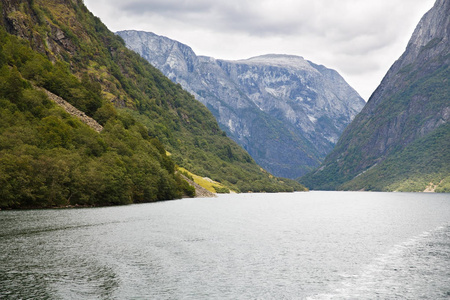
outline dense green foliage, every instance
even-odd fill
[[[227,186],[234,190],[242,192],[267,192],[300,191],[305,188],[293,180],[274,177],[258,167],[251,157],[235,143],[228,138],[218,127],[214,129],[219,134],[212,134],[203,129],[208,124],[217,124],[212,120],[203,125],[194,118],[189,121],[189,127],[180,126],[178,130],[172,130],[162,129],[167,133],[162,136],[156,135],[164,141],[174,160],[177,164],[187,169],[196,174],[210,178]],[[153,118],[151,117],[152,111],[141,113],[131,110],[128,112],[145,125],[151,128]],[[201,112],[206,114],[198,119],[209,118],[213,118],[209,112]]]
[[[80,3],[69,1],[35,1],[8,3],[17,7],[3,19],[4,29],[7,21],[18,25],[13,31],[22,32],[22,38],[13,37],[2,28],[0,32],[0,86],[0,207],[37,207],[59,205],[99,205],[144,202],[176,198],[185,195],[193,196],[195,190],[174,173],[175,163],[185,167],[202,176],[208,176],[239,191],[283,191],[304,190],[301,185],[293,181],[275,178],[258,167],[250,157],[221,131],[213,117],[205,107],[137,55],[126,48],[122,40],[111,32]],[[45,95],[32,86],[42,87],[63,98],[104,125],[104,130],[98,134],[54,105]],[[166,156],[166,148],[172,155]]]
[[[406,191],[419,192],[423,191],[428,187],[436,186],[436,192],[450,192],[450,150],[450,123],[440,127],[431,134],[423,138],[417,140],[403,149],[393,154],[387,159],[354,179],[342,185],[339,189],[346,190],[358,190],[362,189],[366,190],[387,191]]]
[[[97,133],[77,119],[70,116],[48,99],[45,93],[36,90],[21,76],[28,77],[29,67],[37,61],[44,61],[45,71],[41,74],[43,78],[52,78],[54,74],[62,72],[58,65],[54,66],[43,57],[33,51],[16,38],[3,33],[0,39],[3,46],[0,50],[1,65],[0,72],[0,207],[42,207],[68,205],[103,205],[135,203],[177,198],[186,193],[192,195],[192,189],[174,173],[174,163],[166,154],[160,142],[148,136],[146,127],[136,122],[130,123],[131,117],[126,115],[110,118],[101,134]],[[69,81],[71,90],[77,89],[89,93],[84,84],[68,73],[64,72],[58,76],[59,82]],[[16,62],[16,56],[20,56],[20,63]],[[14,53],[8,50],[14,48]]]

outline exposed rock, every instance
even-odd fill
[[[382,110],[387,113],[380,105],[390,105],[385,101],[395,95],[408,90],[411,86],[411,82],[423,80],[439,68],[449,64],[450,59],[449,55],[450,17],[450,1],[438,0],[434,8],[424,15],[414,32],[403,55],[393,65],[369,100],[367,105],[343,137],[344,139],[349,135],[354,135],[356,128],[363,126]],[[371,128],[373,132],[370,139],[361,145],[368,157],[375,157],[379,160],[386,156],[399,145],[403,148],[417,138],[422,137],[449,120],[450,102],[442,103],[438,106],[431,107],[431,102],[438,102],[432,98],[433,93],[423,91],[408,97],[408,99],[403,99],[408,103],[401,109],[393,113],[394,108],[388,108],[393,116],[385,119]],[[448,78],[443,78],[442,85],[449,85]],[[369,161],[360,167],[364,168],[374,164]],[[412,130],[411,122],[415,122],[414,130]]]
[[[432,133],[438,128],[449,122],[450,116],[449,87],[450,41],[450,0],[437,0],[433,8],[425,14],[417,26],[403,54],[392,66],[361,112],[347,128],[333,151],[326,159],[321,167],[305,181],[310,187],[321,188],[326,186],[334,188],[338,185],[355,178],[359,174],[376,166],[381,166],[384,161],[392,155],[401,151],[417,140],[425,137]],[[331,179],[335,181],[331,186],[326,182]]]
[[[60,28],[55,26],[51,24],[49,24],[51,31],[50,39],[47,40],[50,50],[56,54],[60,53],[61,49],[63,49],[72,55],[74,55],[76,51],[76,48],[71,39],[67,38],[65,34]]]
[[[209,108],[227,134],[242,146],[254,158],[256,162],[274,175],[295,178],[318,166],[323,159],[332,149],[344,129],[363,106],[365,102],[344,80],[337,72],[315,64],[297,56],[279,55],[266,55],[238,61],[227,61],[196,55],[190,47],[173,40],[151,33],[135,31],[123,31],[116,33],[124,39],[128,47],[137,52],[160,70],[173,81],[178,83]]]
[[[40,13],[36,11],[32,1],[16,0],[1,0],[2,10],[2,18],[1,22],[9,33],[29,41],[33,49],[47,55],[53,60],[61,53],[66,51],[72,55],[76,53],[76,47],[72,40],[66,37],[65,33],[58,27],[48,21],[44,21],[44,18],[40,17]],[[40,24],[44,23],[52,29],[45,36],[33,29],[35,24]],[[60,2],[68,2],[76,4],[80,1],[78,0],[64,0]],[[16,9],[20,6],[23,11]]]
[[[437,185],[436,185],[431,182],[427,185],[427,186],[425,190],[422,192],[429,193],[434,193]]]
[[[79,110],[63,99],[47,90],[43,89],[40,89],[42,90],[46,93],[49,98],[49,99],[53,101],[64,109],[68,113],[73,116],[77,117],[77,118],[97,132],[101,132],[103,130],[103,126],[101,125],[96,121],[92,118],[88,116],[83,112]]]

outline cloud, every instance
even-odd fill
[[[125,12],[138,15],[145,14],[156,14],[160,15],[162,14],[167,16],[174,17],[182,15],[193,14],[208,14],[213,6],[211,2],[207,1],[190,1],[168,0],[156,0],[148,1],[142,0],[140,1],[113,1],[117,6],[117,8],[122,10]]]
[[[150,31],[174,39],[191,46],[197,54],[226,59],[239,59],[269,53],[277,53],[298,55],[317,63],[338,70],[366,99],[370,95],[390,66],[403,53],[407,42],[420,18],[433,4],[435,0],[408,0],[407,6],[404,0],[381,0],[373,1],[349,0],[167,0],[84,0],[87,7],[103,20],[112,31],[131,29]]]

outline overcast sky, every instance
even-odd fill
[[[190,46],[197,55],[205,55],[220,59],[242,59],[269,53],[298,55],[317,64],[321,64],[338,71],[351,86],[367,101],[391,65],[402,54],[413,31],[420,19],[433,5],[436,0],[84,0],[85,5],[113,31],[133,29],[147,31],[166,36]]]

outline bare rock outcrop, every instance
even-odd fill
[[[45,92],[49,98],[49,99],[53,101],[60,106],[68,113],[73,116],[77,117],[77,118],[97,132],[101,132],[103,130],[103,126],[98,123],[97,121],[92,118],[88,116],[83,112],[79,110],[63,99],[47,90],[43,89],[40,89]]]

